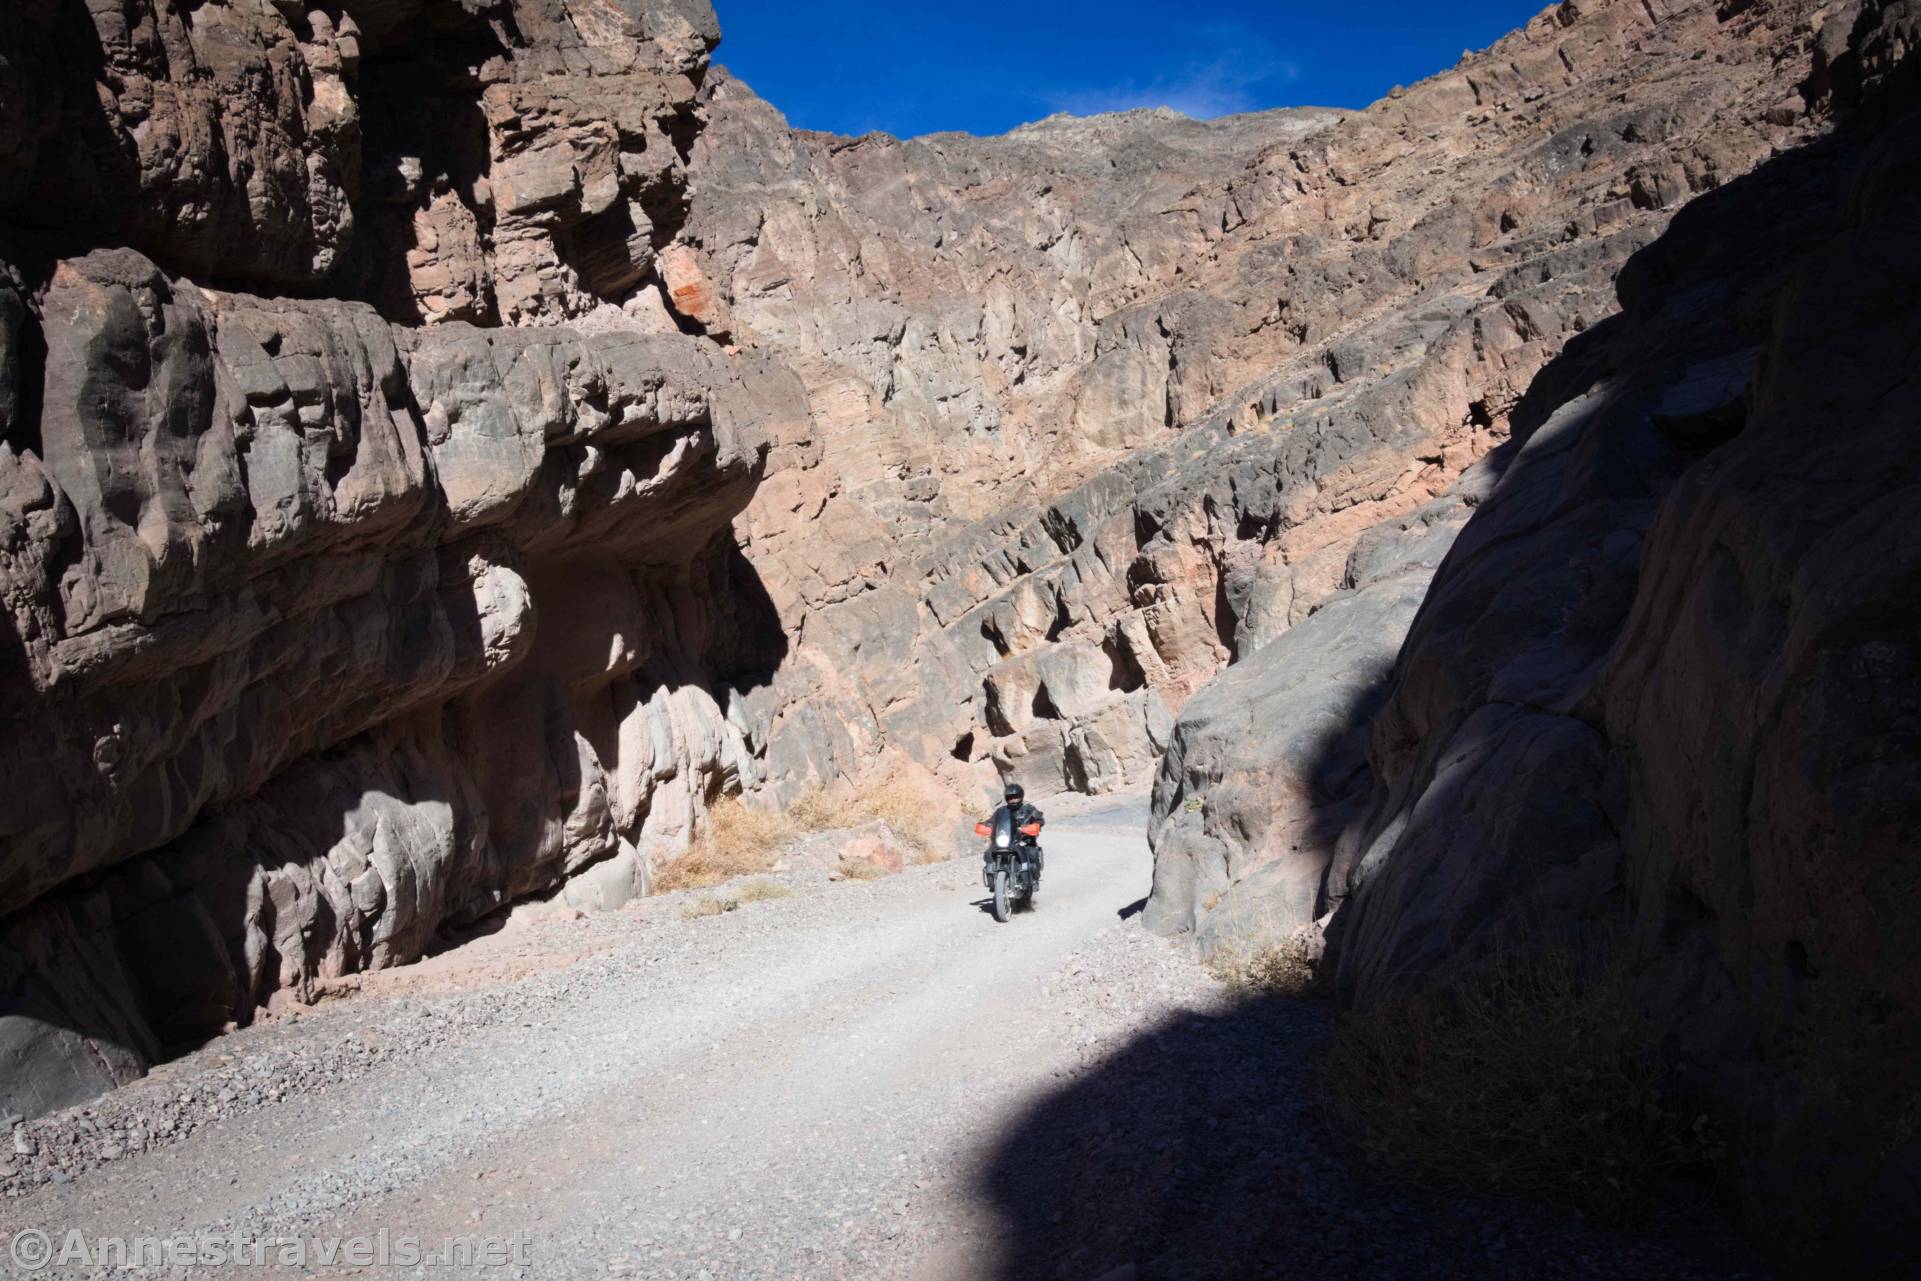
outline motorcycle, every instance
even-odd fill
[[[975,825],[975,835],[990,839],[984,863],[984,884],[991,891],[993,914],[997,922],[1006,923],[1016,904],[1031,905],[1039,883],[1038,847],[1035,842],[1041,831],[1040,823],[1032,823],[1015,828],[1012,815],[1005,807],[995,814],[992,824],[982,822]]]

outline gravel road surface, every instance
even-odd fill
[[[697,919],[682,914],[710,891],[665,895],[602,917],[525,909],[498,931],[411,968],[364,977],[355,994],[221,1038],[93,1105],[16,1127],[11,1158],[0,1148],[0,1240],[69,1256],[31,1274],[0,1250],[0,1276],[368,1276],[578,1278],[902,1278],[906,1281],[1261,1277],[1718,1277],[1758,1275],[1718,1238],[1689,1248],[1608,1237],[1537,1207],[1485,1203],[1387,1185],[1358,1165],[1323,1124],[1311,1078],[1327,1015],[1310,1006],[1237,997],[1135,919],[1151,870],[1137,812],[1112,810],[1054,824],[1039,908],[998,926],[985,911],[974,862],[922,866],[876,882],[827,884],[817,873],[784,876],[792,895]],[[147,1237],[148,1266],[102,1266],[97,1244]],[[166,1237],[173,1261],[151,1262]]]

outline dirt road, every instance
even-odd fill
[[[1384,1191],[1333,1152],[1306,1081],[1325,1018],[1304,1006],[1236,1001],[1181,953],[1128,920],[1148,888],[1149,856],[1134,813],[1054,825],[1040,908],[1001,926],[986,915],[972,862],[923,867],[871,884],[800,883],[794,896],[688,920],[684,894],[604,917],[523,923],[418,966],[372,980],[359,996],[221,1039],[80,1114],[28,1127],[54,1153],[60,1139],[124,1154],[0,1203],[0,1234],[69,1257],[32,1276],[89,1276],[116,1239],[174,1237],[175,1263],[110,1275],[752,1278],[910,1278],[919,1281],[1044,1277],[1283,1276],[1312,1265],[1317,1276],[1572,1275],[1719,1276],[1739,1273],[1593,1234],[1538,1212]]]

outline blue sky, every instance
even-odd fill
[[[1464,48],[1481,48],[1538,13],[1546,0],[1350,0],[1346,3],[1237,0],[1192,0],[1188,3],[1112,0],[714,0],[725,36],[716,58],[786,114],[794,126],[852,134],[878,129],[904,137],[948,129],[994,134],[1063,109],[1078,114],[1164,104],[1199,118],[1278,106],[1364,106],[1390,89],[1452,66]]]

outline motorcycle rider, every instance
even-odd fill
[[[996,825],[1003,810],[1009,811],[1013,829],[1018,835],[1022,850],[1033,864],[1037,881],[1044,864],[1044,856],[1037,839],[1020,834],[1020,829],[1025,826],[1045,823],[1044,815],[1039,809],[1025,802],[1024,789],[1017,783],[1008,783],[1004,790],[1004,805],[998,808],[988,822],[990,829]],[[984,874],[989,859],[984,855]]]

